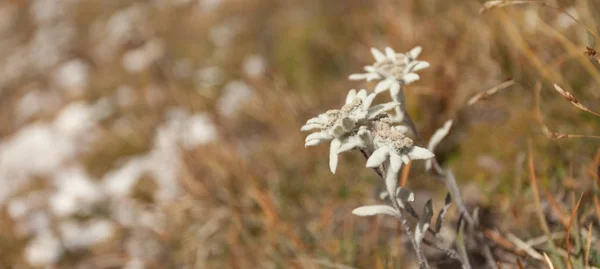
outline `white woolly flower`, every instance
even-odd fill
[[[385,183],[388,193],[396,193],[398,174],[403,164],[407,164],[410,160],[421,159],[428,159],[435,156],[432,152],[424,148],[413,145],[413,140],[406,136],[406,128],[401,126],[393,126],[392,121],[388,118],[383,118],[372,122],[371,132],[373,137],[373,142],[376,149],[371,155],[367,161],[366,167],[375,168],[383,165],[387,167]]]
[[[316,117],[309,119],[301,129],[303,131],[318,131],[307,136],[305,142],[305,147],[314,146],[327,141],[331,141],[330,148],[330,169],[335,175],[338,159],[338,154],[356,148],[364,148],[371,143],[370,131],[364,126],[368,121],[374,119],[381,114],[398,106],[398,103],[392,102],[369,107],[376,95],[374,94],[367,95],[366,89],[358,92],[351,90],[347,96],[345,104],[340,110],[330,110]]]
[[[409,84],[420,79],[419,75],[414,72],[430,67],[428,62],[424,61],[420,61],[416,59],[422,51],[422,47],[416,47],[406,53],[396,53],[391,47],[386,47],[385,54],[375,48],[370,48],[375,59],[375,63],[364,67],[365,73],[353,74],[349,76],[349,80],[365,80],[369,81],[376,80],[380,80],[375,89],[375,93],[379,93],[389,89],[392,97],[398,96],[401,86]]]

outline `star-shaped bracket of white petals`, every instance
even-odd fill
[[[395,102],[385,103],[370,107],[376,95],[375,93],[369,94],[364,89],[357,92],[354,90],[349,91],[345,104],[340,110],[330,110],[313,118],[309,119],[304,126],[302,126],[301,131],[317,131],[307,136],[305,142],[305,147],[314,146],[327,141],[331,141],[330,148],[330,162],[329,164],[331,172],[335,174],[338,162],[338,154],[350,150],[357,148],[367,148],[372,142],[370,132],[365,126],[369,121],[374,119],[381,114],[398,106],[399,104]]]
[[[376,80],[380,81],[375,88],[375,93],[380,93],[389,89],[393,99],[398,95],[402,85],[410,84],[420,79],[420,77],[416,72],[429,67],[429,63],[425,61],[420,61],[416,59],[422,51],[422,47],[416,47],[406,53],[396,53],[391,47],[385,47],[385,54],[375,48],[371,48],[371,52],[376,60],[374,64],[365,66],[364,69],[367,73],[353,74],[349,76],[349,80],[365,80],[369,81]]]

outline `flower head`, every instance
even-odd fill
[[[309,119],[301,129],[303,131],[317,131],[307,136],[305,142],[305,147],[314,146],[327,141],[331,141],[330,150],[330,169],[334,174],[337,166],[337,155],[342,152],[357,148],[364,148],[371,142],[370,131],[366,128],[366,124],[381,114],[398,106],[398,103],[392,102],[378,105],[371,107],[370,106],[376,94],[367,95],[366,90],[361,90],[358,92],[351,90],[347,96],[345,104],[340,110],[330,110],[316,117]]]
[[[368,73],[353,74],[349,76],[349,80],[361,80],[366,79],[367,81],[376,80],[380,81],[376,87],[374,92],[379,93],[389,89],[392,96],[396,96],[400,89],[401,85],[409,84],[420,79],[419,75],[414,72],[430,67],[429,63],[424,61],[420,61],[416,59],[422,51],[422,47],[416,47],[406,53],[396,53],[391,47],[386,47],[385,54],[374,48],[370,48],[376,62],[363,68]]]
[[[371,131],[373,138],[373,142],[375,149],[367,161],[366,167],[375,168],[384,164],[388,169],[386,175],[386,184],[388,193],[395,193],[397,185],[397,177],[402,165],[407,163],[411,160],[418,159],[428,159],[434,157],[434,154],[427,149],[413,145],[414,143],[412,139],[406,136],[407,128],[402,126],[394,126],[389,118],[385,117],[371,123],[372,125]]]

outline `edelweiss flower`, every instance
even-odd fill
[[[338,159],[338,154],[355,148],[365,148],[370,142],[370,132],[365,126],[369,120],[372,120],[382,113],[397,107],[400,104],[393,102],[382,104],[371,107],[370,106],[376,94],[367,95],[366,90],[361,90],[357,93],[355,90],[351,90],[347,96],[345,104],[340,110],[330,110],[316,117],[309,119],[305,125],[301,128],[301,131],[318,131],[307,136],[305,142],[305,147],[314,146],[327,141],[331,140],[330,149],[330,169],[335,175]]]
[[[372,122],[371,132],[373,137],[373,142],[376,149],[371,155],[367,161],[366,167],[375,168],[383,164],[387,167],[386,180],[386,185],[388,193],[396,193],[398,174],[403,164],[416,159],[428,159],[434,157],[434,154],[427,149],[413,145],[413,140],[406,136],[407,128],[400,126],[393,126],[392,121],[388,118],[383,118]]]
[[[389,89],[393,98],[397,96],[402,85],[409,84],[420,79],[419,75],[414,73],[430,66],[428,62],[416,60],[423,48],[417,46],[407,53],[396,53],[391,47],[386,47],[385,54],[374,48],[370,48],[375,60],[375,64],[363,67],[367,73],[353,74],[349,76],[349,80],[361,80],[366,79],[367,81],[380,80],[375,89],[375,93],[379,93]]]

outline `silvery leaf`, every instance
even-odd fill
[[[352,214],[359,216],[373,216],[379,214],[383,214],[392,216],[397,217],[397,213],[395,209],[393,207],[386,205],[373,205],[371,206],[362,206],[357,208],[352,211]]]
[[[415,239],[417,243],[417,245],[419,245],[423,239],[430,225],[430,221],[432,217],[433,213],[432,203],[431,200],[428,200],[424,207],[423,212],[420,219],[415,231]]]
[[[428,144],[428,149],[432,152],[433,152],[441,140],[446,137],[447,133],[448,134],[453,122],[452,120],[447,120],[442,127],[437,130],[436,131],[432,136]],[[431,160],[427,160],[425,164],[425,168],[427,172],[428,171],[430,170],[432,165],[432,161]]]
[[[368,111],[367,116],[368,119],[372,119],[381,114],[382,113],[386,112],[400,105],[398,104],[400,103],[392,102],[388,102],[390,103],[380,104],[372,107],[367,110]]]
[[[345,104],[349,104],[353,102],[356,96],[356,91],[357,90],[353,89],[349,91],[346,98],[345,103]]]
[[[414,202],[415,199],[414,194],[410,189],[402,187],[398,187],[397,191],[396,192],[396,197],[401,200],[405,202]]]
[[[441,140],[446,137],[447,133],[448,134],[453,122],[452,120],[447,120],[442,127],[437,130],[436,131],[432,136],[430,140],[427,148],[431,151],[435,151],[434,150]]]
[[[390,151],[388,147],[382,147],[374,151],[367,161],[366,167],[371,168],[379,167],[384,161],[386,161],[390,153]]]
[[[371,48],[371,52],[373,55],[376,61],[376,62],[380,62],[385,60],[386,58],[386,56],[381,52],[375,48]]]
[[[383,191],[379,193],[379,196],[380,200],[385,200],[388,196],[389,198],[389,195],[387,191]]]
[[[410,58],[414,59],[418,58],[418,57],[422,51],[422,48],[419,46],[416,47],[410,50],[408,54],[409,54]]]
[[[435,155],[430,151],[424,148],[416,146],[415,147],[414,145],[408,153],[408,157],[411,159],[426,159],[433,158]]]
[[[341,145],[341,141],[338,139],[334,139],[331,141],[330,148],[329,165],[332,173],[335,174],[338,162],[338,151]]]
[[[393,82],[394,81],[390,78],[388,78],[378,83],[374,90],[375,93],[380,93],[388,89],[389,89]]]
[[[418,74],[414,73],[407,73],[409,74],[404,75],[403,80],[405,84],[410,84],[420,79],[420,76]]]
[[[445,200],[445,204],[443,208],[440,211],[437,218],[435,230],[436,234],[437,234],[440,232],[444,218],[451,204],[451,197],[450,193],[447,193]]]

